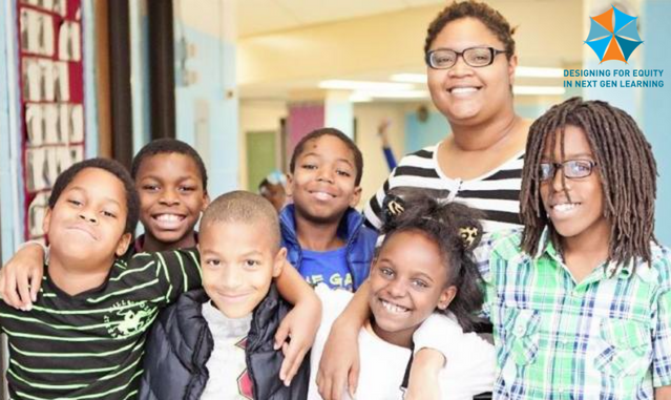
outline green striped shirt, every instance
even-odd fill
[[[101,287],[73,296],[64,293],[51,281],[46,267],[40,296],[30,312],[17,311],[0,301],[0,326],[7,335],[9,344],[9,366],[7,375],[11,399],[131,399],[136,397],[139,379],[142,374],[142,360],[146,333],[162,308],[170,304],[182,293],[201,285],[201,275],[197,252],[193,249],[159,253],[139,253],[127,262],[118,259],[111,269],[108,279]]]

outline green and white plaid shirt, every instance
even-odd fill
[[[652,265],[639,261],[616,269],[611,263],[600,266],[581,282],[577,284],[560,256],[550,243],[534,257],[520,252],[521,230],[495,234],[484,239],[476,252],[480,268],[487,285],[487,299],[484,312],[492,319],[497,351],[497,379],[494,390],[494,399],[653,399],[654,387],[671,385],[671,253],[668,248],[652,245]]]

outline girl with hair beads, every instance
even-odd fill
[[[411,359],[415,331],[427,319],[432,320],[425,329],[434,330],[460,349],[450,353],[450,364],[439,374],[439,384],[447,399],[471,399],[473,395],[491,390],[494,377],[494,347],[473,333],[464,333],[472,330],[474,325],[474,312],[481,307],[480,277],[472,255],[472,248],[479,240],[481,228],[475,211],[456,203],[442,204],[423,191],[413,193],[399,191],[390,195],[387,205],[388,217],[383,229],[384,239],[372,264],[369,281],[370,289],[367,301],[372,313],[359,332],[359,347],[361,362],[361,377],[356,398],[369,399],[401,399],[403,395],[402,387],[407,368]],[[333,322],[351,299],[352,294],[345,291],[330,291],[322,285],[316,290],[323,303],[324,316],[311,356],[312,365],[316,365],[321,357],[324,344]],[[317,369],[313,367],[309,399],[320,399],[315,381]],[[413,206],[404,211],[406,203]]]

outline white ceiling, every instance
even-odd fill
[[[395,12],[410,8],[436,4],[445,3],[445,0],[339,0],[335,1],[313,0],[236,0],[235,5],[237,9],[237,29],[239,37],[244,37],[305,26],[390,12]]]

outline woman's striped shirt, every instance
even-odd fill
[[[9,339],[9,364],[7,377],[11,399],[39,400],[44,399],[132,399],[136,396],[142,370],[142,361],[146,332],[156,317],[160,309],[170,304],[182,293],[202,285],[197,253],[191,249],[159,253],[139,253],[127,262],[117,260],[111,269],[108,279],[101,287],[73,296],[64,293],[51,281],[46,267],[41,292],[31,311],[25,312],[17,310],[0,301],[0,326]]]
[[[483,227],[484,232],[491,232],[509,228],[521,227],[521,222],[519,216],[519,199],[524,153],[520,153],[497,168],[482,176],[471,180],[452,179],[444,175],[439,166],[437,158],[437,152],[438,144],[405,156],[366,206],[364,212],[365,217],[368,223],[377,229],[381,228],[383,215],[382,206],[389,190],[396,188],[415,188],[433,191],[436,197],[450,201],[456,201],[484,212]]]

